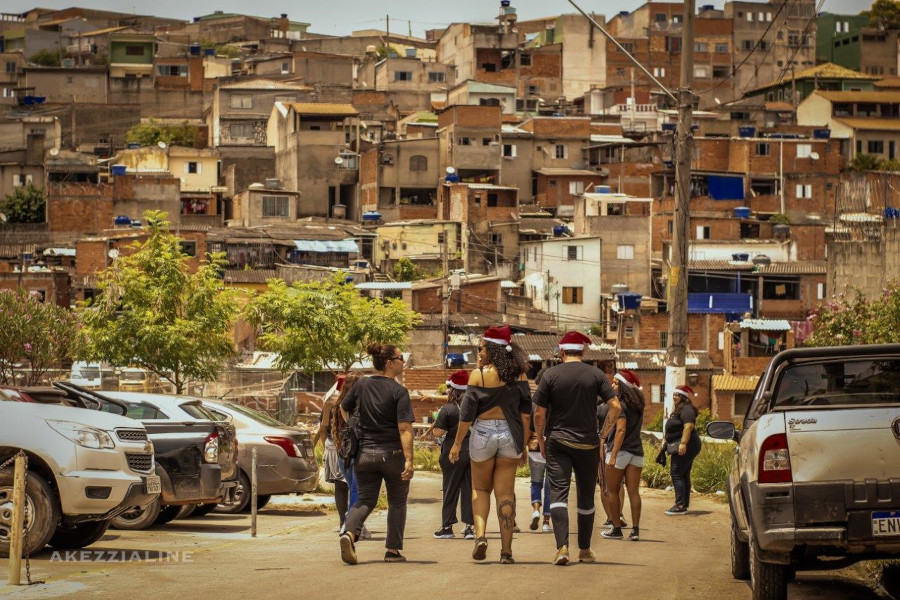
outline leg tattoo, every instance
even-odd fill
[[[513,500],[508,499],[499,502],[498,513],[501,529],[513,530],[515,526],[515,504]]]

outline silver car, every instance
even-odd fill
[[[220,419],[233,424],[236,428],[239,445],[238,462],[241,471],[239,488],[232,504],[220,505],[218,512],[237,513],[249,508],[250,494],[251,453],[255,447],[258,451],[258,508],[264,507],[272,495],[304,493],[315,490],[318,484],[318,466],[315,459],[312,435],[308,432],[283,424],[267,414],[228,401],[214,401],[203,399],[203,405]]]

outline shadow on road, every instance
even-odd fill
[[[199,522],[192,523],[182,522],[173,522],[160,527],[154,528],[155,530],[162,531],[183,533],[187,532],[202,533],[238,533],[250,530],[250,525],[236,525],[214,524]]]
[[[441,503],[443,499],[437,498],[408,498],[408,504],[430,504]]]
[[[327,515],[328,512],[316,509],[311,510],[274,510],[263,513],[258,513],[261,515],[279,517],[319,517]]]

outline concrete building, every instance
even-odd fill
[[[28,92],[45,98],[47,103],[71,104],[76,103],[87,103],[106,104],[108,100],[108,83],[106,67],[82,67],[75,69],[71,68],[27,66],[23,70],[24,77],[23,81],[24,87],[32,89]]]
[[[590,144],[590,117],[533,117],[522,124],[519,128],[532,134],[532,168],[534,175],[534,202],[543,208],[554,211],[558,216],[571,216],[576,197],[601,182],[601,176],[588,168],[587,148]]]
[[[360,77],[360,82],[365,81],[367,87],[380,91],[445,92],[456,84],[455,67],[437,62],[428,62],[416,57],[389,57],[376,61],[370,59],[359,71],[370,71],[372,76]]]
[[[516,103],[517,93],[515,86],[485,83],[472,80],[466,80],[451,88],[448,94],[448,105],[500,106],[503,114],[515,114],[517,109]]]
[[[438,135],[440,139],[441,165],[441,173],[448,167],[453,167],[457,176],[463,181],[497,184],[500,180],[500,173],[502,161],[501,130],[501,108],[497,106],[481,106],[457,105],[448,107],[438,113]]]
[[[788,75],[780,80],[773,80],[747,92],[748,96],[762,96],[769,102],[785,102],[790,107],[796,107],[815,90],[828,91],[870,91],[874,89],[874,83],[879,77],[862,73],[832,63],[826,63]]]
[[[493,273],[499,276],[510,277],[518,262],[519,255],[518,210],[517,188],[479,183],[463,183],[445,182],[439,192],[438,219],[459,222],[461,226],[461,247],[464,267],[468,273]]]
[[[224,146],[250,146],[263,147],[268,145],[266,136],[268,121],[275,102],[291,103],[301,101],[305,93],[314,89],[301,84],[259,78],[255,79],[220,84],[212,93],[212,101],[206,116],[210,134],[210,145],[215,147]]]
[[[556,315],[559,330],[586,328],[601,321],[601,291],[597,282],[601,279],[602,267],[601,238],[597,236],[577,236],[556,238],[533,242],[522,242],[520,262],[526,266],[522,274],[525,296],[531,298],[534,308]]]
[[[278,224],[291,224],[296,222],[301,213],[300,205],[301,201],[301,196],[300,192],[281,189],[276,185],[252,184],[250,188],[235,195],[233,202],[233,209],[232,218],[227,221],[228,227],[263,227]]]
[[[508,7],[514,12],[502,15],[500,25],[453,23],[445,29],[437,42],[437,57],[440,62],[456,67],[458,81],[474,80],[485,83],[508,85],[517,85],[516,76],[519,66],[519,38],[515,25],[515,8]]]
[[[303,193],[303,215],[330,217],[343,213],[355,220],[359,214],[358,184],[359,166],[359,114],[353,105],[321,103],[286,103],[275,102],[268,124],[268,143],[275,148],[276,172],[286,189],[297,190]],[[336,205],[343,207],[335,210]]]
[[[52,151],[59,152],[61,131],[59,120],[52,116],[25,116],[0,119],[0,199],[20,188],[30,184],[43,189],[45,181],[44,158],[46,152]]]
[[[399,259],[406,258],[414,262],[416,266],[426,273],[441,273],[445,253],[450,269],[462,268],[461,234],[459,223],[450,221],[425,220],[421,221],[398,221],[378,226],[375,230],[378,235],[374,252],[375,260],[373,265],[383,273],[390,274]]]
[[[849,46],[854,35],[858,36],[861,30],[869,25],[869,16],[864,14],[858,15],[827,13],[823,13],[818,16],[816,23],[816,63],[837,63],[852,69],[859,71],[859,64],[855,67],[848,64],[835,60],[836,54],[839,55],[843,46]]]
[[[109,75],[110,79],[152,78],[154,71],[154,59],[156,52],[156,40],[153,35],[143,34],[114,33],[109,36]]]
[[[190,42],[212,42],[218,44],[225,44],[242,41],[264,40],[270,38],[298,40],[303,38],[310,24],[291,20],[284,13],[278,17],[270,18],[230,13],[218,10],[210,14],[194,18],[192,22],[178,27],[165,27],[164,32],[169,35],[186,36]]]
[[[830,62],[870,75],[885,77],[896,76],[898,72],[898,60],[900,60],[900,48],[897,43],[900,38],[900,30],[887,30],[880,28],[864,26],[854,31],[837,33],[831,38]],[[857,22],[851,21],[852,25]]]
[[[797,108],[797,123],[805,126],[827,128],[832,138],[839,141],[841,155],[850,160],[861,154],[872,155],[880,159],[893,160],[898,158],[900,150],[900,91],[815,91]]]
[[[385,222],[437,218],[437,192],[441,178],[439,138],[426,138],[385,141],[360,156],[360,190],[362,211],[378,211]]]
[[[15,105],[17,102],[17,95],[16,88],[20,87],[20,80],[24,74],[24,68],[26,65],[26,60],[23,54],[18,52],[0,52],[0,106],[9,105]]]

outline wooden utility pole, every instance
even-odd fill
[[[685,0],[684,4],[680,83],[678,94],[678,122],[676,127],[674,155],[675,163],[676,200],[673,235],[667,287],[669,319],[668,346],[666,360],[666,386],[665,407],[666,415],[670,414],[674,406],[673,393],[676,387],[684,384],[686,372],[688,287],[688,271],[690,220],[691,167],[693,143],[692,133],[694,96],[693,91],[695,0]]]
[[[9,534],[10,538],[9,553],[8,576],[7,583],[12,586],[18,586],[21,582],[21,565],[23,550],[25,506],[26,498],[26,464],[24,455],[20,455],[15,458],[14,465],[12,521]]]
[[[448,367],[447,358],[449,343],[449,312],[450,290],[450,281],[448,249],[448,239],[449,232],[444,228],[443,242],[441,245],[442,269],[442,316],[441,320],[442,330],[442,366],[445,370]]]

